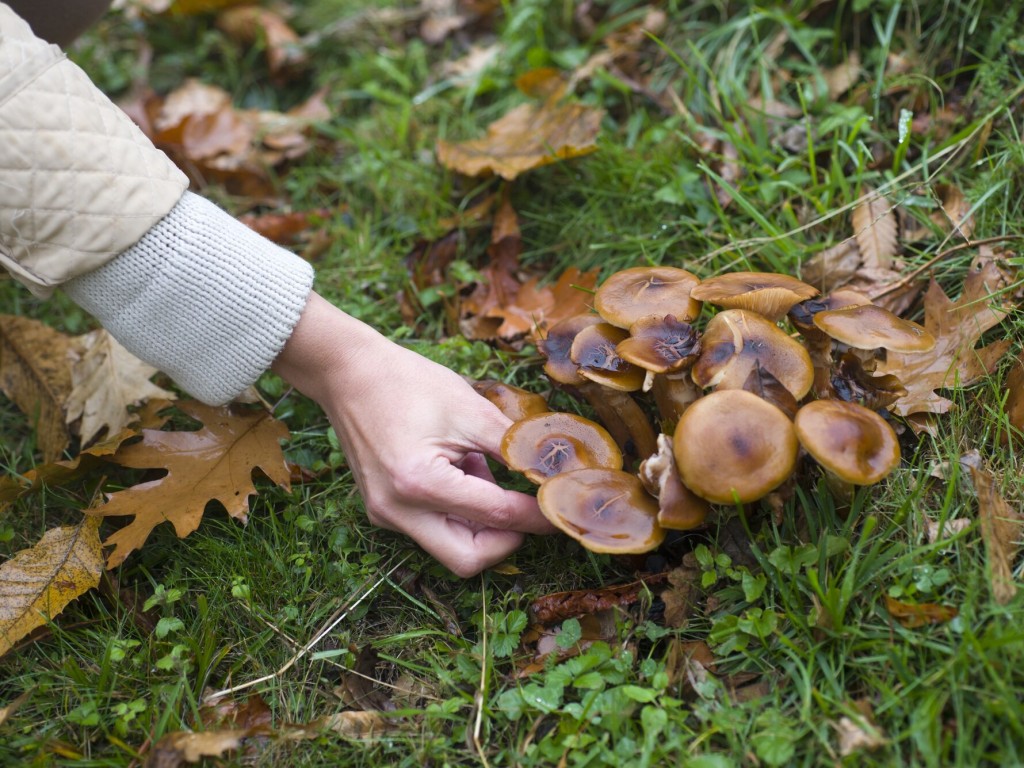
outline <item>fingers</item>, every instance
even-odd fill
[[[466,578],[477,574],[486,568],[501,562],[517,550],[523,542],[525,535],[513,531],[484,528],[477,530],[460,520],[439,512],[421,513],[406,520],[405,532],[419,543],[422,548],[459,577]]]

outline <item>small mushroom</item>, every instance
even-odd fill
[[[897,436],[891,426],[877,413],[857,404],[838,400],[818,400],[807,404],[798,411],[794,422],[797,436],[801,445],[823,468],[844,482],[854,485],[867,485],[875,483],[887,476],[899,464],[900,452]]]
[[[644,370],[630,363],[619,355],[616,349],[617,345],[628,337],[627,331],[607,323],[598,323],[582,329],[576,336],[570,348],[569,357],[579,366],[578,373],[583,377],[613,389],[629,392],[639,390],[644,381]]]
[[[688,374],[688,370],[697,359],[700,349],[699,335],[692,326],[676,319],[674,315],[643,317],[630,327],[629,336],[617,345],[616,350],[623,359],[645,370],[646,375],[642,388],[645,393],[653,388],[655,400],[662,420],[670,432],[681,414],[701,393]]]
[[[594,314],[585,313],[571,316],[552,325],[547,331],[545,337],[538,342],[538,349],[545,358],[544,371],[556,383],[575,386],[586,382],[578,373],[578,365],[570,359],[569,354],[573,341],[579,332],[585,328],[601,322],[601,318]]]
[[[550,411],[546,400],[540,395],[500,381],[486,379],[472,382],[472,386],[475,391],[497,406],[501,412],[513,421],[518,421],[528,416]]]
[[[821,298],[812,298],[793,306],[787,315],[793,325],[801,334],[814,368],[814,382],[811,388],[816,398],[823,399],[833,396],[830,386],[831,369],[833,363],[832,350],[834,341],[814,324],[814,316],[820,312],[872,303],[868,297],[856,290],[843,288],[836,290]]]
[[[531,481],[539,484],[557,474],[587,467],[622,469],[622,454],[615,442],[604,428],[594,422],[574,414],[550,412],[528,417],[513,424],[504,434],[500,448],[502,456],[509,467],[524,474]]]
[[[676,530],[690,530],[703,524],[710,511],[709,503],[695,494],[683,484],[673,455],[671,438],[666,433],[660,433],[657,440],[658,451],[640,464],[638,475],[646,490],[658,500],[658,523],[662,528]]]
[[[638,554],[652,550],[661,544],[666,531],[657,524],[658,506],[654,498],[646,493],[639,479],[634,475],[620,471],[591,468],[561,474],[543,483],[538,492],[538,502],[542,512],[554,525],[588,549],[597,553]]]
[[[758,365],[769,372],[799,400],[807,394],[813,382],[814,370],[808,353],[802,344],[788,335],[772,322],[751,311],[733,309],[720,312],[709,321],[702,339],[702,351],[691,372],[694,382],[702,387],[713,387],[720,389],[741,389],[750,374]]]
[[[636,267],[613,273],[598,289],[594,297],[595,307],[605,321],[621,328],[628,329],[641,318],[650,315],[675,315],[681,322],[690,322],[698,317],[703,305],[691,297],[691,291],[701,282],[697,276],[683,269],[672,267]]]
[[[888,310],[873,304],[867,304],[817,312],[813,318],[814,325],[833,339],[852,348],[863,350],[883,349],[905,353],[930,351],[936,344],[936,338],[921,325],[901,318]]]
[[[798,450],[798,444],[793,424],[785,414],[775,406],[743,389],[717,390],[695,402],[681,417],[673,438],[673,450],[683,483],[699,496],[712,502],[726,504],[751,502],[761,498],[782,484],[794,471]]]
[[[743,309],[755,312],[774,322],[779,320],[796,304],[818,294],[818,289],[791,276],[773,273],[740,271],[728,273],[704,280],[691,293],[692,297],[728,309]]]

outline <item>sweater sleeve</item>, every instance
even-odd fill
[[[188,191],[177,204],[134,245],[101,267],[64,283],[63,288],[74,301],[91,314],[132,353],[170,375],[185,391],[211,405],[227,402],[253,382],[271,364],[286,343],[304,308],[312,285],[313,270],[306,261],[257,234],[212,203]]]

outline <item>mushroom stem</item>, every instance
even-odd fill
[[[653,378],[653,393],[662,422],[663,431],[670,434],[674,432],[675,426],[679,419],[688,407],[702,395],[700,388],[694,383],[688,369],[682,372],[667,374],[655,374]]]
[[[598,418],[619,445],[624,454],[644,459],[657,451],[656,435],[649,419],[629,393],[604,387],[597,383],[589,381],[576,387],[594,410]]]

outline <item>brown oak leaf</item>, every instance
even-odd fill
[[[994,370],[1011,345],[1010,340],[999,340],[981,348],[974,347],[984,333],[1001,322],[1009,312],[1008,307],[992,297],[1007,285],[1008,278],[995,261],[984,261],[968,272],[960,298],[954,303],[937,283],[932,281],[924,297],[925,318],[924,327],[938,340],[933,350],[921,353],[906,353],[890,352],[877,369],[878,374],[895,374],[907,389],[907,394],[894,404],[893,409],[902,416],[918,413],[946,413],[953,406],[952,401],[936,393],[938,389],[969,385]]]
[[[129,553],[141,546],[155,526],[166,521],[173,523],[177,536],[184,538],[198,527],[208,501],[219,501],[231,516],[243,522],[247,521],[249,498],[257,493],[252,477],[253,470],[260,469],[273,483],[290,490],[290,472],[279,443],[288,438],[288,428],[265,411],[236,411],[228,408],[207,406],[193,400],[177,405],[180,409],[204,425],[197,431],[142,430],[143,441],[122,447],[111,457],[112,461],[125,467],[166,469],[167,475],[112,494],[106,504],[90,510],[90,514],[133,517],[132,522],[112,534],[103,544],[116,546],[106,562],[111,569],[123,562]]]

